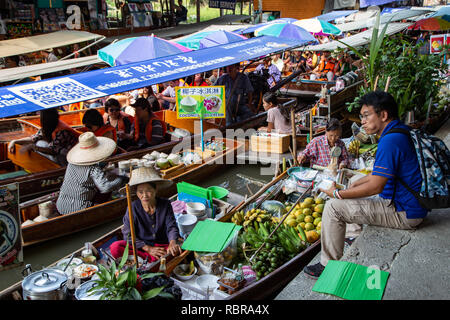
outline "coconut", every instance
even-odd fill
[[[163,170],[169,168],[170,166],[170,164],[168,160],[164,158],[161,158],[157,160],[156,163],[159,168]]]
[[[150,160],[156,160],[155,156],[149,153],[150,154],[147,154],[143,156],[143,159]]]
[[[171,153],[167,158],[169,162],[172,166],[175,166],[179,164],[180,162],[180,156],[177,154],[175,154]]]
[[[161,152],[159,156],[159,158],[167,158],[168,156],[168,155],[162,152]]]
[[[158,159],[160,156],[160,152],[156,151],[154,151],[150,154],[155,158],[153,159]]]

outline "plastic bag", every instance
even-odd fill
[[[222,252],[217,253],[203,252],[194,252],[195,259],[200,268],[203,272],[220,276],[222,274],[224,266],[229,266],[232,261],[237,254],[237,247],[238,231],[235,232],[234,236],[230,239],[228,243]]]
[[[276,217],[281,217],[282,215],[286,213],[286,208],[284,204],[278,201],[274,200],[267,200],[262,203],[261,208],[263,210],[265,210],[273,216]]]

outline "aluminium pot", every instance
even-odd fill
[[[64,271],[56,269],[45,269],[31,273],[31,265],[27,265],[23,272],[27,272],[28,274],[22,282],[23,298],[25,300],[66,300],[68,296],[67,282],[68,278]]]

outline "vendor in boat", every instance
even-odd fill
[[[180,235],[171,204],[169,200],[157,197],[157,191],[170,186],[173,181],[162,179],[154,169],[146,167],[142,167],[132,171],[129,184],[131,193],[135,193],[139,199],[132,201],[133,218],[136,243],[137,255],[144,259],[148,257],[150,262],[155,261],[168,253],[175,257],[181,253],[181,249],[177,242]],[[111,253],[114,258],[119,258],[122,256],[126,246],[127,240],[131,240],[129,214],[128,207],[123,219],[123,226],[122,231],[124,240],[117,241],[111,244],[110,249]],[[128,253],[132,254],[132,247],[130,244]]]
[[[113,174],[103,171],[101,163],[111,155],[112,155],[116,148],[116,143],[112,139],[104,137],[97,137],[91,132],[85,132],[79,136],[79,142],[71,149],[67,155],[68,166],[67,167],[56,205],[58,212],[63,215],[91,207],[96,203],[100,203],[104,198],[108,198],[110,192],[120,189],[125,184],[128,179],[122,176],[117,176]]]
[[[111,126],[115,128],[117,135],[117,143],[120,148],[126,149],[132,145],[133,141],[133,136],[131,132],[132,126],[133,121],[134,123],[134,118],[125,113],[120,110],[121,106],[118,100],[113,98],[109,98],[105,103],[105,113],[103,117],[104,123]]]
[[[35,134],[29,137],[11,141],[8,146],[9,152],[14,153],[16,143],[24,146],[21,150],[21,152],[32,150],[46,157],[62,166],[67,165],[66,156],[68,152],[77,142],[78,136],[81,134],[67,124],[59,119],[59,114],[56,108],[51,108],[40,111],[40,117],[41,129]]]
[[[79,129],[83,132],[91,131],[97,136],[107,137],[117,142],[117,134],[115,128],[109,124],[105,124],[102,116],[98,110],[94,109],[89,109],[84,113],[83,117],[82,122],[85,126],[85,128]]]
[[[341,148],[341,154],[338,159],[338,165],[340,170],[349,164],[349,156],[344,143],[340,138],[342,134],[342,128],[339,120],[331,117],[326,126],[325,134],[311,140],[304,150],[298,154],[297,160],[300,165],[310,160],[310,165],[317,165],[323,167],[327,167],[331,161],[331,148],[336,146]]]
[[[135,144],[131,149],[141,149],[160,144],[165,142],[165,136],[167,131],[167,127],[165,122],[157,118],[152,111],[152,107],[148,100],[144,98],[138,98],[132,106],[136,109],[136,115],[134,123],[132,126],[132,131],[134,139]]]
[[[267,111],[267,117],[268,127],[261,127],[257,130],[263,131],[272,132],[274,131],[278,133],[289,134],[292,132],[292,127],[290,123],[290,117],[289,110],[280,108],[277,97],[274,93],[270,92],[266,92],[263,96],[263,106],[265,111]]]

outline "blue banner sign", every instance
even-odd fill
[[[269,54],[300,46],[306,44],[295,40],[285,39],[268,36],[262,36],[228,44],[144,61],[120,66],[112,67],[23,84],[0,87],[0,118],[41,110],[45,108],[52,108],[128,91],[180,78],[256,58]]]
[[[209,0],[209,7],[212,8],[228,9],[233,10],[235,9],[236,1],[237,0]]]

